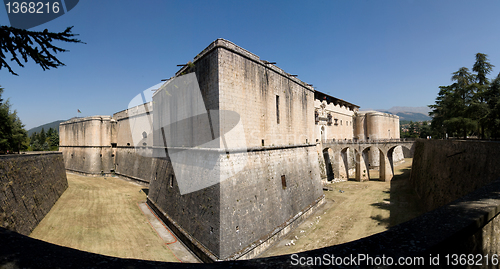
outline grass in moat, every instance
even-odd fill
[[[409,184],[409,178],[411,169],[412,159],[408,158],[403,162],[395,167],[395,175],[391,182],[384,182],[378,181],[378,170],[370,170],[371,181],[357,182],[352,180],[331,184],[332,191],[324,191],[326,203],[316,212],[297,228],[279,242],[263,253],[263,257],[289,254],[350,242],[374,234],[382,232],[393,226],[413,218],[423,213],[419,205],[417,196]]]
[[[162,261],[179,262],[170,250],[158,236],[138,207],[137,203],[146,200],[146,194],[141,190],[146,187],[114,177],[89,177],[67,173],[69,186],[50,211],[31,234],[31,237],[59,245],[73,248],[94,253],[118,257]]]

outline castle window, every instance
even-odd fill
[[[170,175],[169,186],[171,188],[173,188],[174,175],[172,175],[174,174]]]
[[[328,114],[327,118],[328,120],[327,122],[329,126],[330,125],[332,124],[332,115],[330,114]]]
[[[277,124],[281,123],[280,122],[279,113],[279,97],[277,94],[276,99],[276,108]]]
[[[338,125],[338,119],[336,118],[333,120],[335,121],[334,125]]]
[[[286,179],[285,175],[282,175],[281,178],[282,186],[283,190],[286,189],[287,185],[286,187]]]
[[[319,121],[319,114],[316,110],[315,112],[315,122],[318,123]]]
[[[111,143],[111,147],[114,148],[118,147],[117,146],[117,143]]]

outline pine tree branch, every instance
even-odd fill
[[[42,32],[29,31],[22,29],[15,28],[7,26],[0,26],[0,69],[7,68],[12,75],[17,75],[6,60],[8,54],[12,55],[11,61],[15,61],[19,66],[24,67],[23,62],[27,63],[30,58],[44,70],[66,65],[54,55],[60,52],[66,52],[67,50],[53,45],[52,41],[60,41],[72,43],[85,43],[73,37],[79,35],[71,33],[72,27],[67,27],[65,31],[57,33],[50,32],[46,29]]]

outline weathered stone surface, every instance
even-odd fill
[[[62,155],[59,151],[50,153],[28,154],[0,156],[0,226],[28,236],[49,211],[68,186]]]
[[[223,136],[230,131],[224,123],[227,119],[222,112],[212,121],[217,148],[195,148],[203,158],[196,156],[201,161],[211,159],[210,153],[218,160],[216,169],[220,169],[220,182],[198,191],[181,195],[179,188],[179,174],[175,175],[175,183],[171,184],[170,178],[175,174],[169,158],[159,159],[150,187],[149,200],[172,226],[190,240],[197,251],[208,259],[215,260],[236,259],[252,252],[248,258],[258,255],[267,240],[282,231],[297,218],[321,200],[322,194],[316,145],[309,142],[313,139],[313,89],[277,67],[265,63],[255,55],[224,40],[216,40],[193,61],[194,66],[179,71],[196,74],[206,109],[213,111],[230,111],[238,113],[244,136],[231,138],[230,142],[224,140]],[[170,96],[160,91],[153,96],[154,106],[153,110],[155,129],[159,132],[154,134],[154,149],[164,147],[160,128],[165,125],[160,118],[168,118],[179,110]],[[202,163],[195,165],[193,160],[183,160],[184,170],[191,170],[193,181],[210,180],[205,176],[213,172],[200,169],[211,165]],[[202,131],[189,133],[180,139],[191,147],[199,146],[188,144],[201,136]],[[226,178],[221,174],[238,167],[244,169]],[[233,148],[231,143],[239,145],[244,144],[245,148]],[[228,152],[221,155],[219,148]]]
[[[431,210],[444,205],[494,180],[500,176],[500,166],[498,165],[500,158],[500,143],[496,142],[479,141],[431,140],[420,139],[415,142],[415,149],[414,158],[410,180],[418,194],[422,198],[424,205],[427,210]]]

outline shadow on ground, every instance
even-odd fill
[[[390,211],[390,218],[383,218],[379,215],[370,218],[385,224],[389,227],[405,222],[422,214],[425,212],[416,193],[409,182],[411,171],[411,167],[400,169],[390,182],[390,199],[385,199],[381,202],[370,204],[373,206],[381,209]]]

